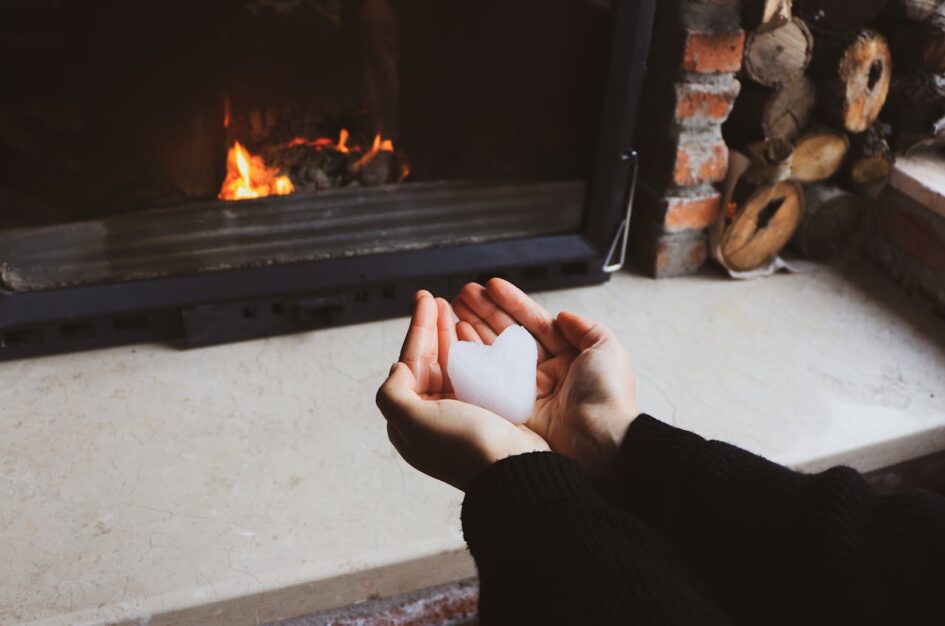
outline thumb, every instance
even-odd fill
[[[611,333],[607,328],[596,322],[573,313],[561,312],[556,319],[556,323],[562,334],[568,342],[582,351],[586,350],[611,338]]]
[[[422,399],[416,392],[416,379],[408,366],[401,362],[397,362],[392,367],[388,377],[379,389],[376,395],[376,404],[387,420],[400,420],[411,411],[416,409],[417,403],[422,403]]]

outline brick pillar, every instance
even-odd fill
[[[659,0],[640,123],[641,184],[631,227],[631,255],[635,265],[653,277],[676,276],[693,272],[703,265],[707,257],[706,229],[715,219],[722,199],[716,185],[724,180],[727,171],[728,151],[721,134],[721,126],[728,117],[740,86],[734,75],[741,67],[745,34],[739,27],[738,0]]]

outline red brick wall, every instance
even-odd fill
[[[733,75],[740,69],[745,35],[739,26],[737,0],[658,0],[656,21],[640,123],[641,187],[631,228],[631,257],[640,269],[654,277],[667,277],[693,272],[703,265],[707,257],[705,229],[714,221],[721,200],[717,186],[726,176],[728,151],[721,135],[721,125],[727,118],[741,86]]]

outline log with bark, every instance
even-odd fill
[[[941,6],[945,3],[945,0],[896,0],[897,7],[905,17],[911,20],[920,21],[927,19]]]
[[[791,178],[792,159],[794,150],[793,144],[785,139],[771,139],[745,147],[744,156],[751,162],[741,177],[747,182],[758,185],[780,182]]]
[[[876,121],[887,99],[891,80],[892,58],[886,39],[879,32],[869,29],[862,29],[838,35],[818,35],[811,70],[817,81],[819,108],[829,121],[850,132],[856,133],[864,131]]]
[[[849,180],[855,187],[867,187],[884,183],[890,176],[894,163],[894,156],[887,140],[887,129],[884,125],[877,123],[865,132],[854,136],[851,142],[851,148],[847,166]]]
[[[791,248],[804,258],[815,260],[826,259],[837,255],[845,249],[862,223],[865,214],[864,201],[856,195],[836,186],[827,184],[820,184],[807,187],[805,191],[805,212],[791,240]]]
[[[922,69],[929,72],[937,73],[945,71],[945,2],[938,5],[926,19],[919,22],[922,32],[920,42]]]
[[[926,71],[935,73],[945,71],[945,5],[930,18],[920,21],[892,20],[887,30],[890,47],[894,61],[896,75]]]
[[[742,20],[741,25],[747,31],[763,30],[775,27],[785,23],[791,19],[793,0],[743,0],[741,14]]]
[[[802,19],[793,18],[779,26],[751,33],[746,40],[743,69],[746,76],[759,83],[771,87],[777,87],[798,80],[804,73],[811,61],[814,44],[814,38]]]
[[[726,221],[719,243],[720,253],[726,265],[734,271],[750,271],[763,267],[777,255],[789,241],[799,223],[804,210],[803,188],[791,180],[762,186],[754,185],[742,178],[735,187],[732,198],[735,209],[734,215]]]
[[[884,113],[884,119],[890,123],[893,130],[892,140],[893,147],[897,153],[907,153],[917,149],[935,147],[945,145],[945,75],[937,74],[915,74],[898,77],[894,82],[888,105]]]
[[[792,176],[794,180],[807,184],[818,182],[831,178],[841,169],[850,147],[849,139],[846,134],[826,127],[809,131],[797,141],[792,158]]]
[[[878,17],[886,6],[888,0],[794,0],[795,14],[804,20],[810,28],[816,31],[832,33],[843,32],[863,26]]]
[[[782,139],[790,141],[796,138],[809,123],[816,104],[816,94],[814,84],[806,76],[802,77],[775,90],[750,81],[743,81],[742,89],[727,123],[723,128],[726,141],[732,146],[741,147],[768,139]]]
[[[945,31],[940,31],[936,30],[927,34],[921,48],[922,52],[921,56],[922,66],[925,70],[934,73],[938,73],[945,72]]]

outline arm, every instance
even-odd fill
[[[574,462],[548,451],[548,444],[532,430],[511,423],[486,410],[456,401],[445,373],[449,345],[457,338],[448,305],[421,291],[400,359],[379,391],[376,399],[386,419],[390,440],[411,466],[467,492],[463,510],[463,530],[480,572],[482,622],[486,624],[719,624],[724,622],[689,569],[657,535],[632,516],[599,500]]]
[[[576,464],[562,456],[549,453],[535,453],[508,458],[488,468],[467,492],[462,511],[463,530],[470,550],[476,561],[480,578],[480,618],[483,624],[568,624],[607,625],[627,623],[640,624],[696,624],[707,625],[727,623],[685,563],[658,535],[631,515],[610,506],[597,497]]]
[[[643,415],[632,423],[621,452],[626,506],[665,537],[692,566],[724,610],[736,621],[748,620],[798,624],[814,621],[826,623],[926,623],[930,616],[941,615],[940,592],[945,566],[945,501],[933,495],[919,492],[892,496],[875,496],[857,471],[840,467],[815,475],[800,474],[725,443],[710,441]]]
[[[870,623],[884,618],[889,623],[923,623],[920,618],[934,610],[941,622],[941,610],[933,604],[945,567],[945,503],[933,496],[917,494],[877,498],[853,470],[839,468],[814,476],[801,475],[725,444],[709,441],[637,415],[632,371],[624,349],[609,330],[591,320],[566,312],[554,317],[533,300],[506,281],[493,279],[485,286],[468,284],[454,305],[464,335],[477,334],[485,342],[513,322],[524,325],[540,342],[538,409],[528,425],[548,441],[552,450],[574,459],[609,495],[624,496],[624,505],[666,538],[704,579],[725,612],[738,621],[769,623]]]

